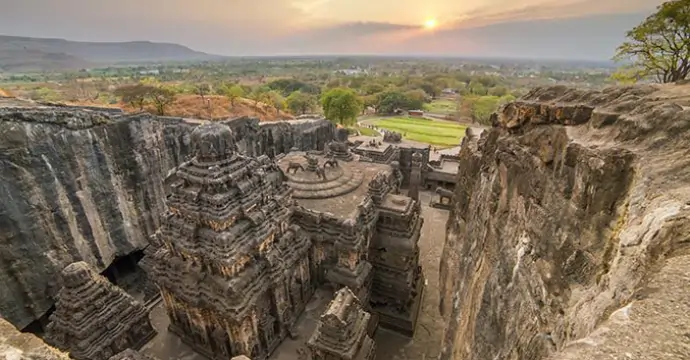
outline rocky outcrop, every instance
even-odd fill
[[[148,238],[158,229],[164,208],[165,190],[162,183],[169,171],[185,160],[190,152],[189,134],[195,125],[178,118],[160,118],[148,114],[122,115],[93,111],[43,106],[0,108],[0,314],[19,328],[23,328],[46,312],[53,304],[53,298],[60,286],[57,274],[67,265],[76,261],[85,261],[99,271],[104,270],[115,258],[146,247]],[[305,149],[320,148],[334,137],[333,125],[324,120],[301,120],[293,124],[281,122],[258,125],[258,119],[241,119],[228,122],[236,132],[241,150],[256,154],[277,154],[295,146]]]
[[[65,353],[58,350],[47,345],[39,338],[33,334],[21,332],[11,324],[4,319],[0,318],[0,359],[15,360],[68,360],[69,356]]]
[[[601,91],[584,91],[561,87],[539,88],[503,108],[493,117],[494,127],[478,136],[467,136],[462,145],[458,180],[441,263],[441,311],[447,320],[441,359],[556,359],[690,359],[687,345],[690,289],[690,201],[690,87],[668,86],[615,87]],[[656,284],[669,288],[661,291]]]
[[[255,118],[245,117],[222,122],[230,126],[238,140],[237,144],[239,151],[249,156],[257,157],[261,155],[275,156],[282,153],[288,153],[294,147],[302,151],[311,150],[323,150],[326,144],[334,139],[335,133],[335,126],[330,121],[320,118],[261,123]]]

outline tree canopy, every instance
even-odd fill
[[[640,24],[626,33],[627,41],[619,46],[614,59],[619,60],[630,60],[642,76],[650,75],[656,77],[657,81],[667,83],[686,79],[690,71],[690,0],[675,0],[665,2],[658,7],[656,12],[648,17]]]
[[[299,91],[295,91],[288,96],[286,100],[287,106],[293,114],[300,115],[308,113],[312,111],[316,108],[317,104],[317,99],[315,95],[310,94]]]
[[[360,114],[362,107],[362,101],[359,97],[353,90],[344,88],[334,88],[324,93],[321,99],[321,104],[325,115],[327,119],[334,121],[344,126],[351,125],[356,121],[356,117]]]

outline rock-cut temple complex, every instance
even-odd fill
[[[212,359],[227,359],[237,356],[246,356],[254,360],[267,358],[286,336],[291,335],[297,321],[317,288],[331,288],[335,298],[311,336],[310,351],[324,359],[371,359],[375,348],[371,335],[377,324],[409,336],[413,335],[424,287],[424,280],[418,263],[419,251],[417,244],[422,224],[419,201],[414,190],[407,196],[400,193],[403,176],[395,159],[389,164],[365,161],[350,153],[346,143],[333,143],[325,151],[303,152],[295,151],[271,159],[266,156],[255,158],[239,154],[232,131],[225,125],[215,123],[196,127],[191,136],[194,157],[176,169],[169,179],[170,194],[167,198],[168,209],[159,233],[157,250],[149,256],[147,270],[160,291],[170,322],[169,329],[198,352]],[[339,335],[358,347],[332,344]],[[410,187],[418,186],[412,175]]]

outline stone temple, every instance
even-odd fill
[[[351,153],[345,143],[335,143],[328,147],[337,151],[305,152],[294,151],[272,160],[265,156],[254,158],[239,154],[231,129],[221,123],[198,126],[191,135],[194,157],[177,168],[169,179],[171,192],[167,199],[168,210],[159,233],[157,251],[147,256],[147,270],[160,291],[170,322],[169,329],[198,352],[212,359],[225,359],[242,355],[255,359],[266,359],[287,336],[295,337],[293,328],[317,288],[332,289],[335,297],[329,309],[334,315],[326,314],[311,337],[310,348],[313,353],[329,342],[328,337],[341,331],[340,336],[352,336],[359,348],[333,348],[324,359],[352,359],[352,352],[363,346],[363,359],[370,359],[375,349],[371,336],[378,324],[408,336],[413,336],[425,282],[418,263],[419,251],[417,244],[423,222],[418,199],[401,194],[399,190],[403,178],[398,165],[361,161]],[[337,330],[338,322],[347,322],[347,329]]]
[[[67,266],[62,273],[63,287],[59,293],[55,311],[48,326],[45,339],[50,344],[58,348],[69,352],[71,357],[78,360],[107,360],[112,356],[128,349],[138,349],[156,335],[149,320],[149,314],[142,304],[98,274],[86,262],[77,262]]]

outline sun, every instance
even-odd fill
[[[427,29],[434,29],[438,24],[437,20],[432,18],[425,20],[424,27]]]

